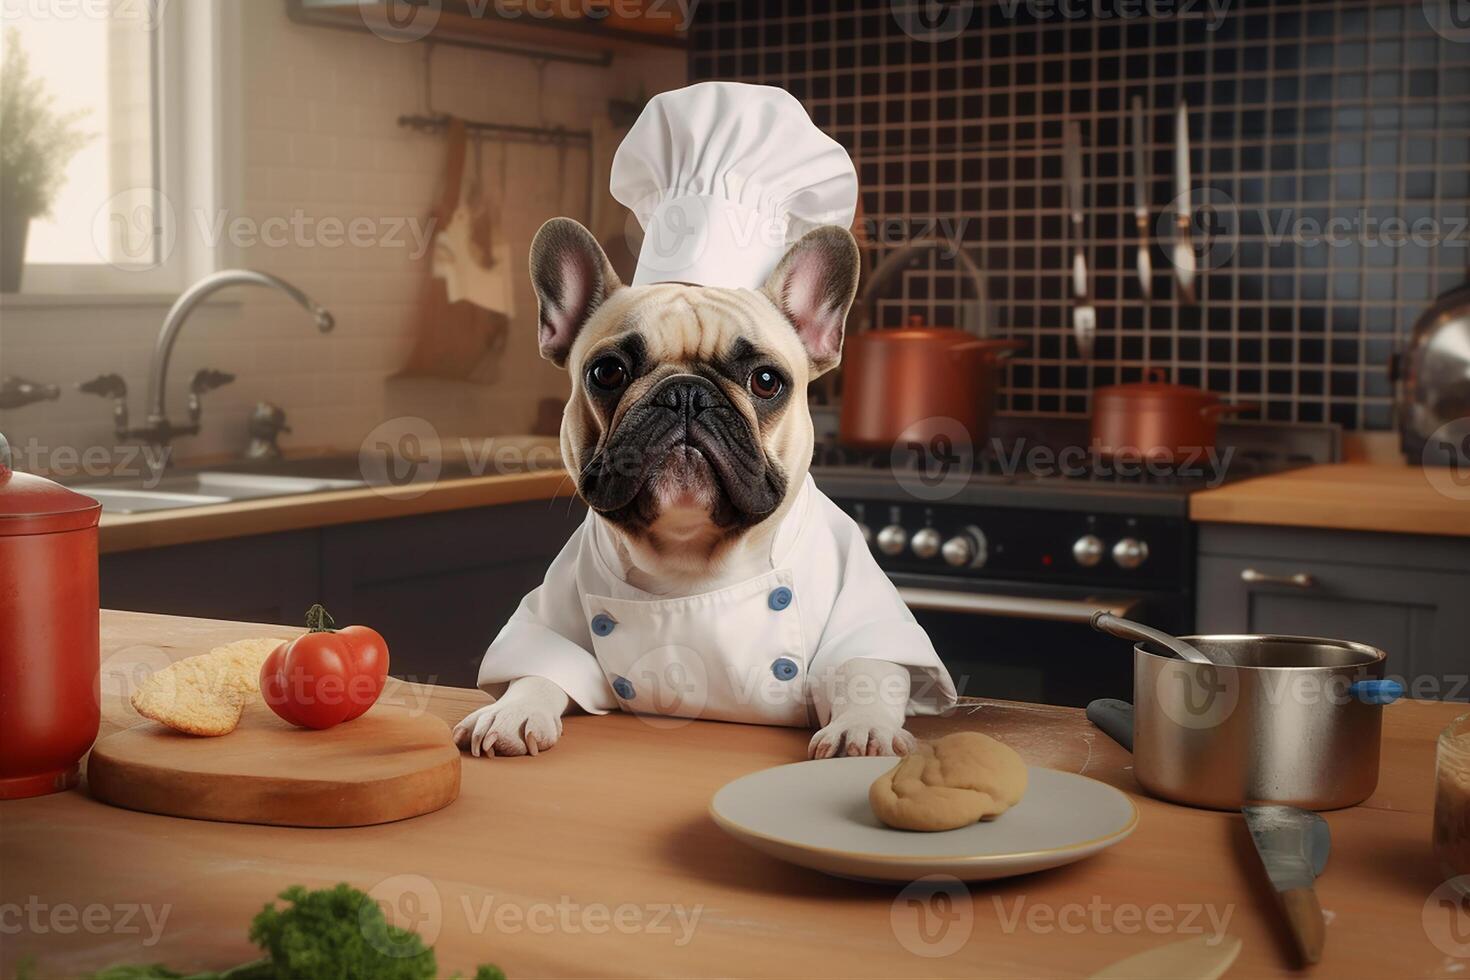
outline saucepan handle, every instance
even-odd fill
[[[1261,407],[1260,403],[1254,402],[1230,403],[1221,402],[1205,406],[1201,409],[1201,414],[1206,417],[1249,412],[1258,412]]]
[[[1013,354],[1025,348],[1025,343],[1018,340],[1007,340],[1003,341],[989,340],[979,340],[955,344],[947,349],[952,353],[957,353],[987,347],[995,360],[1000,360]]]
[[[1131,703],[1115,699],[1098,699],[1089,703],[1086,708],[1086,716],[1088,720],[1128,751],[1133,751],[1134,725],[1134,707]]]
[[[1366,679],[1354,682],[1349,686],[1348,694],[1357,700],[1369,705],[1389,705],[1404,695],[1404,688],[1398,681],[1389,679]]]

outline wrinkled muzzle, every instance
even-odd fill
[[[768,459],[748,420],[713,382],[693,374],[675,374],[659,382],[625,412],[580,477],[579,491],[590,507],[613,521],[651,521],[658,516],[658,502],[652,490],[662,477],[707,482],[712,493],[711,518],[718,526],[755,523],[778,508],[784,494],[785,477]]]

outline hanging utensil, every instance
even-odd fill
[[[1249,831],[1271,884],[1278,894],[1299,955],[1304,965],[1316,964],[1320,960],[1325,942],[1325,922],[1314,888],[1315,879],[1324,871],[1331,846],[1330,830],[1325,820],[1316,813],[1291,806],[1242,806]]]
[[[1080,355],[1085,360],[1091,360],[1096,327],[1096,313],[1090,299],[1088,273],[1084,248],[1085,231],[1084,212],[1084,181],[1081,154],[1081,129],[1077,122],[1068,122],[1065,131],[1063,150],[1064,180],[1073,238],[1072,287],[1075,304],[1073,308],[1073,329]]]
[[[1142,96],[1134,95],[1131,101],[1131,112],[1134,216],[1138,238],[1136,264],[1141,293],[1145,299],[1151,298],[1151,282],[1152,274],[1149,244],[1148,172],[1146,163],[1144,106]]]
[[[473,134],[473,168],[469,189],[464,204],[469,222],[469,240],[473,247],[475,260],[483,267],[488,268],[493,265],[493,229],[489,203],[486,198],[483,176],[483,136],[477,132]]]
[[[1192,210],[1191,205],[1191,178],[1188,115],[1188,104],[1182,98],[1176,110],[1174,156],[1175,224],[1173,250],[1173,261],[1178,289],[1178,298],[1181,303],[1191,304],[1195,303],[1195,255],[1191,239]]]

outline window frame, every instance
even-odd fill
[[[151,79],[154,213],[159,214],[159,199],[167,200],[172,227],[172,245],[159,262],[156,251],[169,240],[155,241],[155,261],[144,267],[123,267],[110,263],[25,263],[20,292],[6,297],[27,306],[27,300],[106,301],[120,297],[172,297],[198,277],[225,267],[233,257],[226,243],[212,249],[198,234],[201,216],[212,215],[239,198],[240,150],[240,10],[228,0],[191,0],[187,3],[143,0],[150,8]]]

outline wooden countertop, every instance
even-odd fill
[[[1460,477],[1462,485],[1455,483],[1455,472],[1448,468],[1429,469],[1393,463],[1353,462],[1314,466],[1254,478],[1191,494],[1190,515],[1194,521],[1285,526],[1414,534],[1470,536],[1470,479]]]
[[[543,499],[570,494],[573,488],[563,468],[535,472],[458,478],[400,487],[368,487],[248,500],[171,510],[126,514],[104,513],[100,521],[99,546],[101,553],[115,552],[398,517],[442,511]]]
[[[966,706],[952,718],[916,723],[920,734],[975,727],[1004,739],[1032,763],[1086,774],[1132,793],[1142,811],[1139,829],[1118,847],[1071,867],[977,886],[932,927],[969,929],[968,941],[952,956],[925,957],[895,887],[834,879],[768,858],[725,837],[706,814],[714,790],[739,775],[804,758],[806,731],[698,722],[667,731],[626,715],[569,717],[563,742],[537,759],[464,759],[462,796],[445,810],[400,823],[347,830],[307,830],[193,821],[113,809],[77,791],[0,805],[0,909],[96,909],[123,928],[23,929],[0,945],[0,975],[11,976],[20,957],[36,955],[41,976],[70,975],[117,962],[163,962],[179,970],[217,969],[253,958],[245,927],[264,902],[290,883],[396,889],[417,902],[415,926],[434,943],[444,973],[494,960],[513,977],[666,976],[781,977],[1078,977],[1138,951],[1211,932],[1210,915],[1245,946],[1229,977],[1294,976],[1271,894],[1238,814],[1180,808],[1139,794],[1128,755],[1072,709],[986,701]],[[1334,852],[1317,889],[1328,917],[1326,953],[1317,977],[1453,976],[1466,965],[1432,944],[1425,927],[1436,916],[1459,914],[1460,935],[1470,934],[1470,916],[1430,901],[1443,879],[1430,852],[1435,736],[1465,706],[1408,701],[1386,709],[1381,783],[1366,805],[1328,814]],[[136,721],[121,692],[136,671],[248,635],[291,635],[295,630],[107,611],[102,618],[105,733]],[[453,722],[487,699],[481,692],[394,683],[386,692]],[[156,937],[144,917],[167,915]]]

